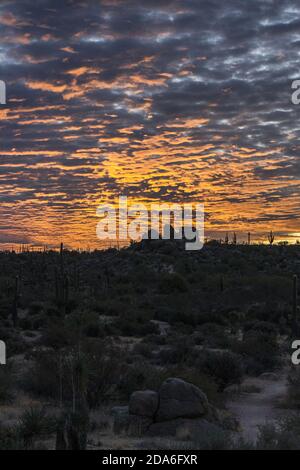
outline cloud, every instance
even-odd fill
[[[69,244],[95,244],[95,210],[100,200],[113,200],[118,194],[127,194],[135,200],[205,201],[208,217],[207,230],[217,226],[221,229],[248,230],[249,224],[256,231],[272,229],[284,232],[299,231],[299,139],[298,108],[290,103],[291,81],[298,77],[300,8],[295,0],[275,0],[257,1],[231,0],[221,3],[215,0],[121,1],[25,0],[21,2],[11,0],[0,5],[0,78],[7,83],[8,105],[0,111],[1,215],[13,224],[15,239],[30,229],[30,238],[38,243],[59,240],[64,236]]]

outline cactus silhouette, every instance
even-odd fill
[[[270,231],[270,233],[268,235],[268,240],[270,245],[272,245],[274,243],[275,239],[275,237],[272,231]]]
[[[64,247],[62,242],[60,248],[60,255],[59,263],[60,265],[59,270],[56,265],[54,272],[55,278],[55,296],[56,302],[60,307],[62,314],[65,315],[66,313],[66,309],[69,299],[69,279],[68,275],[65,271],[64,252]]]
[[[298,321],[297,317],[298,297],[298,279],[297,275],[294,275],[293,278],[293,292],[292,296],[293,314],[293,330],[295,334],[298,334]]]
[[[12,312],[12,317],[13,325],[16,329],[18,322],[18,309],[19,291],[19,276],[16,276],[15,280],[14,293],[13,307]]]

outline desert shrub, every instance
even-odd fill
[[[45,317],[48,318],[56,317],[60,317],[61,314],[59,310],[56,306],[49,304],[51,305],[46,306],[45,309]]]
[[[92,312],[85,316],[86,320],[85,325],[83,329],[83,334],[87,336],[88,337],[93,337],[95,338],[100,336],[102,332],[101,327],[99,323],[99,318],[98,314]]]
[[[227,313],[221,313],[219,308],[218,311],[211,311],[213,312],[206,311],[202,311],[197,314],[197,325],[202,325],[207,323],[221,325],[223,326],[228,325],[228,318],[229,318]]]
[[[288,416],[281,419],[274,423],[264,425],[259,428],[259,432],[256,447],[261,450],[300,450],[300,419],[299,414],[293,414]]]
[[[242,322],[245,316],[244,312],[230,309],[226,314],[226,316],[228,320],[230,326],[240,324],[241,320]]]
[[[78,299],[74,298],[70,298],[67,303],[66,306],[66,313],[68,314],[72,313],[79,307],[79,303]],[[78,296],[78,293],[77,294]]]
[[[43,303],[36,301],[32,302],[31,302],[28,308],[28,315],[35,315],[40,314],[43,310]]]
[[[32,328],[32,323],[30,319],[28,318],[23,318],[19,320],[18,325],[22,330],[28,330]]]
[[[89,340],[82,343],[80,354],[77,349],[67,348],[58,352],[52,349],[35,351],[34,360],[34,365],[28,372],[25,377],[23,383],[23,387],[28,391],[36,395],[50,398],[68,403],[73,398],[72,377],[75,369],[83,378],[84,388],[87,400],[90,407],[96,407],[105,400],[116,386],[118,382],[122,360],[118,351],[100,341]]]
[[[22,439],[18,431],[18,427],[8,427],[0,426],[0,451],[5,450],[23,450],[24,448],[24,444]]]
[[[158,361],[156,362],[159,364],[166,366],[180,364],[183,362],[184,358],[184,351],[177,347],[167,347],[167,348],[160,350],[157,356]]]
[[[7,349],[9,350],[11,356],[24,353],[28,348],[28,346],[23,337],[18,333],[13,332],[10,336],[8,340],[6,340]]]
[[[51,318],[48,323],[43,333],[43,339],[42,337],[43,344],[47,347],[53,348],[57,350],[57,349],[68,346],[71,341],[71,337],[69,329],[67,328],[63,319],[59,318]]]
[[[149,334],[142,339],[142,342],[148,344],[152,344],[156,345],[161,346],[165,345],[167,341],[167,337],[163,335],[157,334]]]
[[[87,372],[87,386],[86,391],[87,401],[91,409],[92,408],[96,408],[111,396],[118,384],[124,359],[124,352],[122,353],[111,345],[104,342],[100,342],[95,340],[96,341],[89,341],[84,345],[83,350]]]
[[[203,323],[197,330],[197,335],[198,341],[202,338],[201,344],[216,348],[222,348],[224,349],[230,347],[230,339],[224,327],[220,325],[213,323]]]
[[[32,329],[38,330],[46,326],[47,321],[46,317],[42,314],[40,314],[35,316],[34,316],[32,320]]]
[[[271,303],[277,303],[281,300],[285,301],[289,297],[291,288],[290,281],[288,278],[282,276],[262,274],[254,278],[256,279],[252,279],[252,284],[254,284],[255,290],[255,295],[257,300],[267,301],[271,305],[265,311],[266,314],[269,312],[271,316],[273,310]],[[268,321],[267,315],[263,318]]]
[[[188,430],[182,429],[179,433],[178,439],[174,440],[174,439],[168,441],[157,438],[153,438],[152,440],[140,444],[142,448],[161,450],[189,451],[196,450],[228,450],[233,448],[233,441],[230,432],[226,431],[221,428],[216,426],[212,427],[203,428],[203,430],[195,435],[195,433],[190,434]]]
[[[55,431],[55,420],[47,416],[45,412],[42,408],[35,408],[31,407],[23,413],[19,420],[18,426],[19,436],[23,439],[25,447],[32,445],[34,438],[45,436]]]
[[[278,327],[273,323],[265,321],[253,321],[249,322],[244,323],[244,330],[245,332],[250,331],[250,330],[259,332],[265,334],[276,336],[278,332]]]
[[[193,448],[197,450],[227,450],[232,448],[233,444],[230,432],[216,427],[216,429],[209,429],[202,433],[198,433],[196,438],[193,439]]]
[[[194,333],[193,334],[193,340],[195,344],[195,345],[200,346],[198,345],[203,345],[204,341],[204,338],[202,333],[197,331]]]
[[[240,356],[230,352],[218,352],[206,351],[202,356],[197,363],[200,371],[205,373],[213,378],[218,385],[219,391],[223,391],[228,385],[235,383],[239,383],[243,375],[243,370],[241,358]]]
[[[162,306],[158,304],[155,310],[154,320],[155,319],[160,321],[164,321],[168,322],[173,319],[174,310],[168,306]]]
[[[8,325],[4,325],[4,323],[2,320],[0,327],[0,336],[1,340],[7,343],[13,336],[11,329],[11,328],[8,327]]]
[[[64,318],[54,318],[48,319],[47,325],[43,333],[43,342],[46,346],[55,348],[56,349],[69,346],[73,344],[77,344],[79,339],[85,336],[92,337],[98,337],[102,333],[98,316],[95,312],[76,311]]]
[[[102,334],[104,333],[99,324],[100,323],[90,323],[85,327],[84,332],[84,333],[87,337],[96,338],[104,335]]]
[[[253,330],[246,333],[242,342],[236,342],[233,348],[236,352],[241,354],[244,358],[245,367],[248,374],[259,374],[265,371],[271,371],[280,365],[279,347],[275,337],[271,335]]]
[[[170,294],[174,292],[187,292],[188,290],[188,284],[184,277],[177,273],[164,273],[159,281],[159,291],[164,294]]]
[[[47,350],[37,350],[32,358],[35,362],[24,376],[22,384],[25,390],[39,396],[43,396],[49,398],[58,399],[59,393],[59,359],[54,350],[51,349]]]
[[[173,324],[180,323],[185,325],[196,326],[198,323],[198,316],[197,312],[193,311],[192,306],[187,305],[187,300],[186,295],[176,293],[172,297],[172,299],[167,299],[167,305],[161,305],[160,304],[158,308],[157,305],[154,306],[155,310],[154,318],[157,320],[164,321],[168,322],[173,325]],[[154,300],[159,304],[165,300],[162,295],[160,298]]]
[[[95,311],[101,315],[117,316],[121,314],[124,310],[124,305],[122,301],[117,297],[115,298],[111,298],[105,299],[100,302],[100,301],[92,305],[92,307]]]
[[[169,320],[172,324],[177,323],[182,323],[187,325],[196,326],[198,322],[197,321],[197,315],[196,313],[191,311],[175,310],[172,316]]]
[[[277,324],[282,316],[282,315],[287,317],[290,311],[290,307],[286,304],[286,300],[289,299],[289,296],[283,298],[280,294],[280,298],[276,299],[274,297],[268,300],[264,299],[264,301],[256,305],[253,305],[249,310],[249,315],[252,319],[260,321],[273,323]],[[277,291],[273,291],[273,295],[277,296]]]
[[[177,365],[192,362],[194,361],[194,342],[192,337],[188,336],[178,335],[179,336],[169,337],[169,346],[165,348],[160,350],[158,356],[159,360],[162,365],[175,364]]]
[[[137,390],[146,390],[144,389],[158,390],[162,382],[169,376],[167,370],[162,368],[158,368],[151,365],[145,362],[139,362],[139,363],[129,366],[121,377],[118,389],[121,398],[127,401],[130,397],[131,393]]]
[[[100,333],[99,321],[99,317],[97,313],[86,310],[82,308],[73,312],[73,313],[67,316],[64,321],[65,327],[69,335],[69,342],[72,344],[76,344],[85,336],[94,336]]]
[[[133,349],[133,354],[142,356],[148,359],[151,359],[153,350],[153,347],[148,343],[139,343],[135,345]]]
[[[12,397],[13,375],[12,367],[11,364],[7,364],[4,366],[0,366],[0,403],[6,402],[10,400]]]
[[[291,407],[299,409],[300,407],[300,372],[298,368],[294,367],[291,371],[288,376],[288,391],[286,400],[286,404]]]
[[[116,325],[121,333],[126,336],[145,336],[150,334],[154,334],[158,333],[158,329],[157,325],[150,321],[146,319],[142,315],[135,312],[129,312],[131,313],[126,313],[120,316],[116,324]]]

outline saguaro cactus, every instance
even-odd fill
[[[55,445],[56,450],[67,450],[68,446],[67,439],[66,418],[65,417],[61,417],[58,421],[57,425],[56,434],[56,447]]]
[[[17,327],[18,321],[18,309],[19,291],[19,276],[16,276],[15,281],[14,294],[13,307],[12,312],[12,316],[13,326],[16,327]]]
[[[87,435],[89,424],[89,419],[88,412],[82,410],[75,413],[70,414],[67,423],[68,450],[86,450],[87,444]]]
[[[87,436],[89,425],[89,418],[88,411],[82,411],[82,410],[75,413],[70,412],[63,415],[60,419],[57,425],[56,438],[56,450],[85,450],[87,446]]]
[[[270,231],[270,233],[268,235],[268,240],[270,245],[272,245],[274,243],[275,239],[275,237],[272,231]]]
[[[64,260],[63,256],[64,252],[64,246],[62,242],[60,245],[60,264],[61,272],[63,272],[64,268]]]
[[[248,232],[248,245],[252,244],[251,243],[251,234],[252,233]]]
[[[220,277],[220,291],[223,292],[224,290],[224,279],[222,274]]]
[[[69,279],[68,275],[65,271],[64,254],[64,247],[62,242],[60,248],[60,270],[55,266],[55,295],[57,304],[60,306],[62,314],[65,315],[67,306],[69,299]]]
[[[298,304],[298,279],[297,275],[294,275],[293,278],[293,293],[292,297],[293,311],[293,330],[297,335],[298,331],[297,310]]]

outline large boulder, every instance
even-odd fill
[[[205,416],[209,410],[209,404],[206,396],[198,387],[179,378],[169,378],[163,382],[159,391],[159,406],[156,414],[155,421],[159,422],[173,420],[177,418],[196,418]]]
[[[154,391],[150,390],[146,390],[144,391],[137,391],[132,393],[130,398],[129,405],[129,414],[134,415],[145,417],[153,418],[157,410],[159,401],[158,393]]]
[[[217,430],[212,427],[220,423],[216,409],[208,403],[207,397],[198,387],[179,378],[169,378],[163,382],[158,393],[152,390],[136,391],[131,394],[128,407],[115,407],[111,410],[114,417],[114,432],[119,434],[125,431],[132,436],[136,436],[149,435],[153,436],[158,435],[184,436],[195,436],[199,431],[203,432],[208,428]]]

